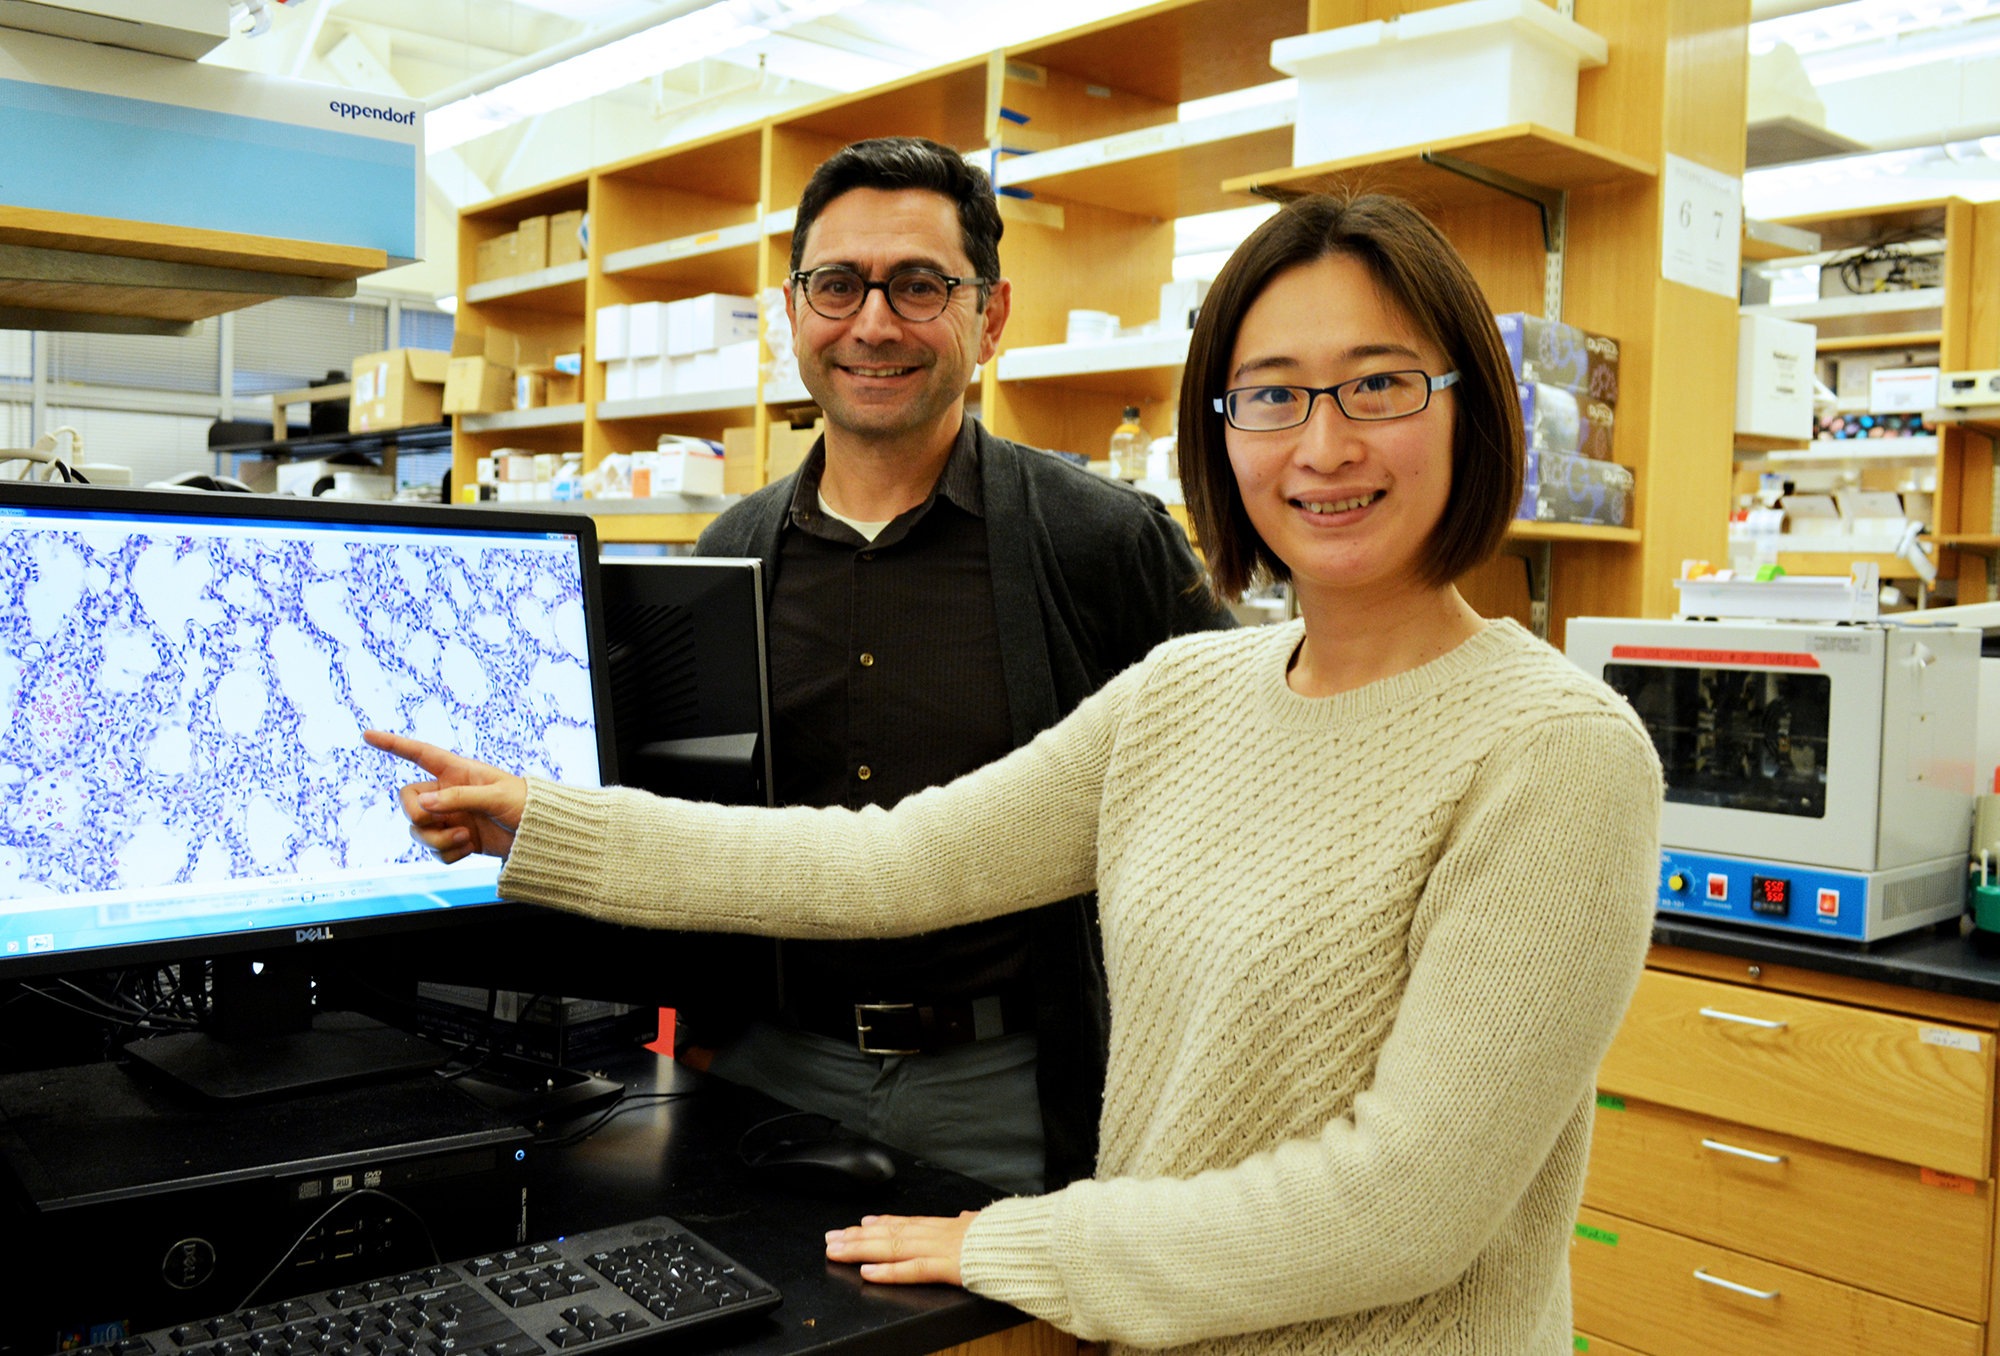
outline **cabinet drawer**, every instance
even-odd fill
[[[1573,1335],[1573,1350],[1586,1356],[1645,1356],[1645,1354],[1603,1338],[1576,1331]]]
[[[1974,1321],[1983,1320],[1993,1184],[1956,1176],[1926,1183],[1925,1169],[1642,1102],[1603,1098],[1597,1113],[1584,1201],[1593,1208]]]
[[[1576,1328],[1655,1356],[1714,1356],[1718,1353],[1756,1353],[1760,1356],[1979,1356],[1984,1347],[1982,1326],[1587,1208],[1582,1211],[1570,1252]]]
[[[1602,1090],[1981,1180],[1990,1177],[1993,1058],[1992,1035],[1882,1012],[1648,970],[1598,1076]]]

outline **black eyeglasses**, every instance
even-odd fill
[[[793,272],[788,279],[801,290],[810,308],[824,319],[837,320],[849,318],[861,311],[870,291],[881,289],[893,313],[908,321],[921,322],[937,319],[947,308],[953,291],[962,286],[989,287],[995,279],[952,277],[922,266],[900,269],[885,280],[871,281],[845,265],[829,265],[811,270]]]
[[[1222,413],[1230,426],[1243,431],[1277,431],[1305,425],[1318,396],[1331,396],[1343,414],[1356,421],[1377,421],[1404,417],[1422,412],[1429,405],[1432,393],[1457,384],[1460,375],[1456,370],[1434,378],[1420,369],[1372,374],[1325,388],[1274,385],[1233,388],[1212,402],[1215,412]]]

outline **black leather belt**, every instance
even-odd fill
[[[821,1003],[794,1003],[787,1006],[786,1019],[798,1029],[856,1045],[862,1053],[879,1056],[929,1053],[1033,1029],[1032,1006],[1025,996],[1005,994],[973,999],[925,1003],[885,1001],[866,1001],[849,1004]]]

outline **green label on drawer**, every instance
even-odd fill
[[[1596,1097],[1596,1105],[1602,1109],[1617,1111],[1624,1111],[1626,1108],[1624,1100],[1620,1097],[1604,1093],[1598,1093]]]
[[[1573,1349],[1578,1352],[1587,1352],[1590,1348],[1589,1339],[1579,1334],[1573,1335]]]
[[[1617,1233],[1596,1228],[1579,1222],[1575,1227],[1575,1232],[1578,1237],[1610,1246],[1617,1246],[1619,1238]]]

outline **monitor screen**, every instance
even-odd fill
[[[496,900],[497,860],[475,857],[445,868],[411,840],[395,790],[420,773],[361,743],[367,726],[405,733],[503,767],[590,786],[606,780],[612,760],[597,614],[594,531],[588,518],[473,509],[0,483],[0,977],[158,961],[423,925]]]

